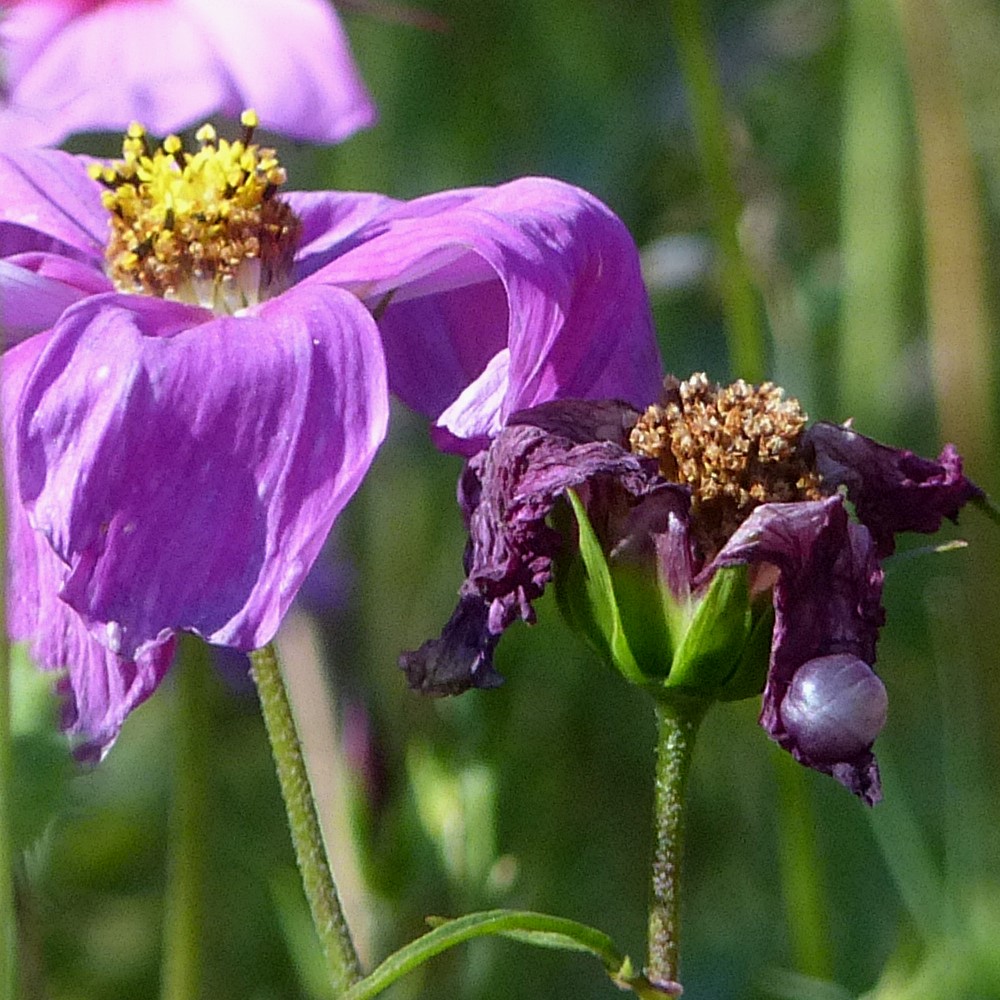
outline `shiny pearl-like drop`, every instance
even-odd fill
[[[802,752],[821,762],[832,763],[848,760],[870,747],[885,723],[887,712],[887,697],[884,685],[868,665],[858,658],[847,654],[834,654],[809,660],[796,672],[781,705],[781,716],[786,729]]]

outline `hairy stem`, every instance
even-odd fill
[[[707,708],[707,703],[679,697],[661,697],[655,702],[658,733],[654,799],[655,837],[652,877],[652,897],[650,905],[647,979],[662,990],[679,995],[680,895],[684,824],[685,790],[697,729]]]
[[[291,708],[273,644],[251,653],[252,675],[258,691],[287,813],[297,861],[316,930],[322,947],[335,996],[339,996],[362,978],[358,959],[342,909],[327,857],[309,780]]]

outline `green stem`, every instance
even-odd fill
[[[331,983],[336,996],[340,996],[352,985],[362,980],[360,965],[342,909],[327,857],[309,780],[291,708],[273,644],[251,653],[252,673],[258,692],[286,808],[297,861],[314,923],[324,954]]]
[[[208,822],[209,720],[207,681],[207,646],[193,636],[184,636],[178,666],[176,743],[170,825],[168,870],[163,937],[163,961],[161,995],[164,1000],[194,1000],[200,993],[204,920],[205,833]]]
[[[680,885],[684,826],[685,787],[690,766],[696,732],[707,707],[706,703],[678,697],[661,697],[655,702],[658,731],[654,805],[656,831],[652,878],[652,898],[650,908],[647,977],[656,987],[679,996]]]
[[[762,381],[765,371],[765,340],[760,307],[748,263],[742,249],[739,234],[742,205],[734,177],[721,84],[711,50],[700,0],[670,0],[668,6],[672,20],[674,36],[691,110],[693,125],[712,204],[714,234],[721,256],[722,297],[725,311],[730,358],[735,374],[752,382]]]
[[[12,842],[13,742],[11,710],[11,668],[6,616],[6,604],[7,527],[2,456],[0,451],[0,1000],[12,1000],[17,994],[17,929],[14,875],[14,854]]]

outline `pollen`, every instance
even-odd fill
[[[800,450],[800,439],[808,419],[795,398],[786,398],[783,390],[768,381],[756,387],[740,380],[724,387],[710,382],[702,372],[682,382],[670,375],[665,379],[663,404],[649,406],[630,433],[631,451],[657,460],[663,478],[691,487],[694,538],[706,559],[714,555],[757,505],[772,502],[791,502],[820,499],[820,479]]]
[[[213,126],[206,124],[196,132],[197,150],[188,150],[177,135],[168,135],[157,148],[151,145],[145,129],[133,122],[123,140],[121,161],[92,165],[90,175],[104,187],[103,202],[111,216],[111,233],[106,253],[106,270],[119,290],[198,304],[220,313],[232,313],[283,291],[290,284],[292,263],[301,228],[297,215],[276,195],[287,177],[273,150],[252,143],[258,120],[250,110],[242,115],[243,136],[235,141],[219,139]]]

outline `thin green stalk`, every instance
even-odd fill
[[[13,774],[11,700],[11,672],[6,615],[6,574],[7,528],[2,451],[0,451],[0,1000],[13,1000],[17,994],[17,930],[14,876],[14,855],[12,842]]]
[[[655,843],[652,876],[652,894],[649,918],[648,960],[646,974],[653,985],[679,996],[680,897],[685,808],[685,791],[697,729],[706,711],[707,703],[684,698],[662,697],[656,701],[657,747],[654,800]]]
[[[204,923],[205,831],[208,817],[209,717],[206,680],[208,675],[207,646],[193,636],[184,636],[178,663],[177,716],[172,812],[169,830],[169,855],[163,938],[163,959],[161,993],[163,1000],[194,1000],[200,993]]]
[[[779,874],[786,908],[786,922],[789,932],[796,972],[821,980],[830,980],[833,976],[833,957],[831,951],[824,887],[823,868],[816,839],[819,826],[811,796],[807,771],[783,750],[774,750],[778,782]]]
[[[335,995],[339,996],[362,978],[359,962],[342,909],[327,857],[309,780],[291,708],[274,647],[270,644],[251,654],[252,673],[258,692],[285,803],[298,866]]]
[[[841,196],[841,234],[843,269],[843,298],[838,370],[839,418],[854,417],[859,427],[897,431],[901,406],[899,391],[907,318],[904,309],[914,208],[907,180],[912,158],[899,36],[891,0],[851,0],[847,5],[847,53],[845,64]],[[880,391],[872,391],[877,377]]]
[[[721,257],[721,278],[730,358],[735,374],[754,383],[764,378],[766,350],[761,308],[739,235],[742,204],[732,170],[732,160],[722,90],[705,23],[701,0],[670,0],[669,5],[675,41],[689,101],[696,137],[711,201],[715,237]]]

